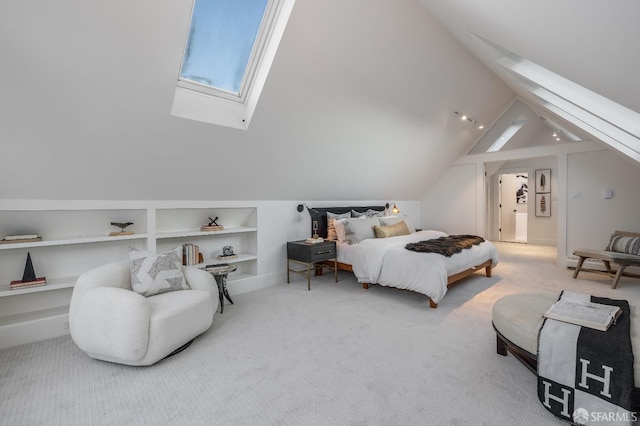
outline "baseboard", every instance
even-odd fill
[[[272,274],[254,275],[247,275],[237,279],[231,279],[232,277],[227,281],[229,295],[246,293],[286,282],[286,277],[284,273],[270,273]]]
[[[68,312],[46,317],[8,324],[0,325],[0,349],[8,348],[44,340],[69,334],[68,317]]]
[[[542,245],[553,246],[557,246],[557,240],[555,239],[534,238],[533,238],[528,238],[527,243],[529,244]]]

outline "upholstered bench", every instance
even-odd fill
[[[552,293],[524,293],[504,296],[494,303],[492,315],[493,326],[497,336],[497,353],[504,356],[509,352],[534,373],[537,373],[537,356],[538,336],[544,320],[543,314],[558,300],[560,294]],[[631,314],[631,342],[635,352],[634,361],[634,378],[636,387],[640,387],[640,325],[636,307],[630,304]],[[640,404],[636,398],[635,405]]]

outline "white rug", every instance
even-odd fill
[[[130,367],[93,360],[76,348],[69,336],[0,351],[0,425],[439,425],[563,425],[541,407],[536,395],[536,377],[511,356],[503,357],[496,354],[495,337],[491,324],[491,306],[502,295],[520,292],[570,290],[639,301],[640,291],[637,280],[623,277],[617,290],[610,290],[608,277],[583,272],[578,280],[571,279],[572,272],[555,267],[555,248],[517,244],[498,244],[501,260],[491,279],[479,274],[451,288],[436,310],[429,309],[427,298],[420,294],[376,286],[364,291],[350,274],[341,271],[338,284],[332,281],[332,273],[312,279],[312,291],[306,290],[306,278],[246,294],[232,296],[235,305],[225,305],[224,314],[216,314],[212,328],[200,337],[185,351],[150,367]]]

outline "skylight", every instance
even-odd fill
[[[240,129],[247,129],[254,112],[293,6],[296,0],[194,0],[192,15],[176,89],[171,115]]]
[[[180,75],[180,80],[199,84],[224,91],[239,97],[241,85],[244,79],[267,4],[269,0],[195,0],[190,29]]]
[[[521,118],[512,123],[492,144],[485,152],[495,152],[501,150],[504,145],[523,127],[527,119]]]

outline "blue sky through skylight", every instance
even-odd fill
[[[189,37],[180,76],[185,79],[208,85],[219,89],[238,94],[268,1],[269,0],[196,0],[194,7]]]

